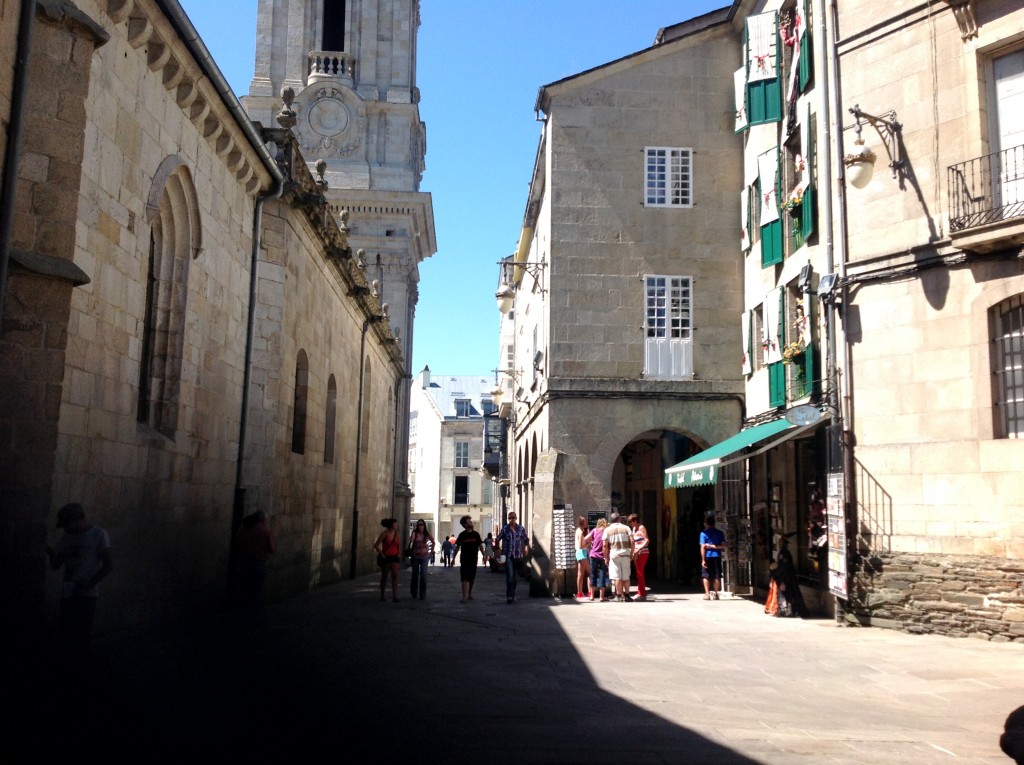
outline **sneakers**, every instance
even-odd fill
[[[719,601],[719,596],[717,591],[713,592],[712,593],[712,598],[717,601],[718,599]]]
[[[584,599],[586,596],[581,592],[577,592],[575,596],[576,599]]]

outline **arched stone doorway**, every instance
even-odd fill
[[[620,449],[613,466],[609,493],[612,507],[625,517],[636,512],[650,534],[652,555],[647,564],[647,578],[665,580],[686,588],[700,588],[700,562],[698,540],[705,514],[714,508],[714,487],[694,487],[682,489],[664,489],[664,469],[706,448],[707,444],[696,436],[675,430],[649,430],[636,435]]]

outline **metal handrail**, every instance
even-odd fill
[[[950,231],[955,232],[995,222],[1024,217],[1024,144],[956,164],[948,167],[948,192],[950,216]]]

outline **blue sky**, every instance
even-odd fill
[[[498,365],[498,319],[494,298],[498,277],[497,260],[511,253],[517,244],[540,131],[533,109],[539,87],[649,47],[661,28],[730,4],[725,0],[422,0],[417,83],[421,92],[421,116],[427,127],[426,170],[420,190],[432,194],[438,252],[421,265],[420,294],[416,317],[412,371],[415,375],[427,364],[435,374],[486,375]],[[257,0],[179,0],[239,98],[247,93],[253,72]]]

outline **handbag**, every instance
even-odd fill
[[[407,546],[403,552],[403,557],[407,559],[411,559],[413,552],[413,538],[411,537]]]
[[[377,556],[377,563],[378,567],[383,567],[387,564],[387,560],[382,554],[378,553]]]

